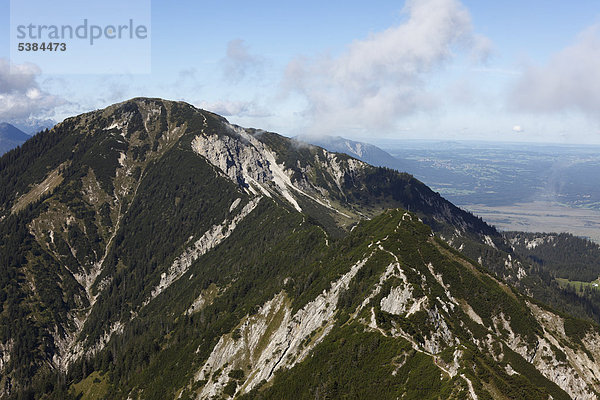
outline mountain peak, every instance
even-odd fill
[[[9,123],[4,122],[0,122],[0,140],[19,141],[25,141],[31,137],[13,125]]]
[[[31,137],[13,125],[5,122],[0,122],[0,156],[6,152],[22,144],[26,141],[31,138]]]

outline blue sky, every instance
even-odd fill
[[[375,141],[380,138],[465,139],[576,143],[600,143],[600,5],[597,0],[559,1],[512,1],[440,0],[378,1],[375,5],[362,1],[308,1],[296,2],[254,1],[151,1],[151,74],[49,74],[43,67],[10,62],[10,0],[0,0],[0,119],[10,121],[51,118],[58,120],[140,95],[183,100],[224,115],[234,123],[271,130],[290,136],[298,134],[331,134]],[[126,56],[118,56],[118,61],[128,61]],[[111,18],[111,8],[104,11]],[[33,18],[37,7],[31,7]]]

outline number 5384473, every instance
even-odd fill
[[[40,43],[32,42],[34,43],[28,42],[24,42],[18,43],[18,51],[63,51],[63,52],[67,50],[67,47],[66,43],[50,42],[46,43],[44,42]]]

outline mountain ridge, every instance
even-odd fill
[[[379,371],[394,382],[381,398],[394,398],[401,394],[476,398],[526,388],[540,398],[593,397],[599,390],[595,366],[597,326],[557,314],[518,293],[481,266],[496,257],[504,275],[517,276],[525,264],[505,265],[504,243],[497,231],[476,217],[452,205],[410,175],[368,165],[345,155],[335,154],[315,146],[300,146],[278,134],[231,125],[222,117],[181,102],[138,98],[68,119],[0,158],[0,260],[5,268],[0,295],[4,305],[0,335],[0,397],[36,396],[77,397],[82,386],[98,389],[104,398],[207,398],[213,395],[277,398],[277,393],[289,393],[285,383],[315,357],[336,348],[339,338],[354,342],[362,336],[398,350]],[[331,387],[322,388],[310,378],[302,393],[336,389],[346,395],[360,389],[331,374]],[[408,366],[418,366],[424,375],[444,383],[424,388],[420,379],[409,373]],[[446,243],[481,257],[481,263],[471,261]],[[562,381],[552,367],[559,365]]]

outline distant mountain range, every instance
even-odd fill
[[[355,141],[338,136],[326,136],[300,135],[293,138],[296,140],[322,147],[329,151],[347,154],[360,160],[372,165],[391,168],[399,170],[406,170],[406,164],[375,145],[364,142]]]
[[[49,119],[45,120],[25,121],[18,123],[12,123],[0,122],[0,155],[5,153],[22,144],[32,136],[44,130],[52,128],[56,123],[55,121]]]
[[[11,124],[2,122],[0,125],[0,155],[22,144],[31,137],[18,128]]]
[[[20,141],[24,141],[30,138],[31,136],[25,133],[13,125],[8,123],[0,123],[0,139],[5,140]]]
[[[510,241],[481,219],[455,206],[409,174],[373,166],[355,158],[295,141],[272,132],[235,126],[222,117],[182,102],[137,98],[63,121],[52,129],[34,136],[18,149],[0,158],[0,399],[375,399],[594,399],[600,392],[600,327],[556,311],[538,300],[545,294],[569,301],[540,278],[537,269],[511,247]],[[374,148],[347,142],[346,149],[366,158],[380,154]]]
[[[51,119],[32,119],[30,120],[22,120],[18,122],[12,122],[12,126],[13,125],[27,134],[33,135],[42,131],[46,129],[50,129],[56,125],[56,121]]]

